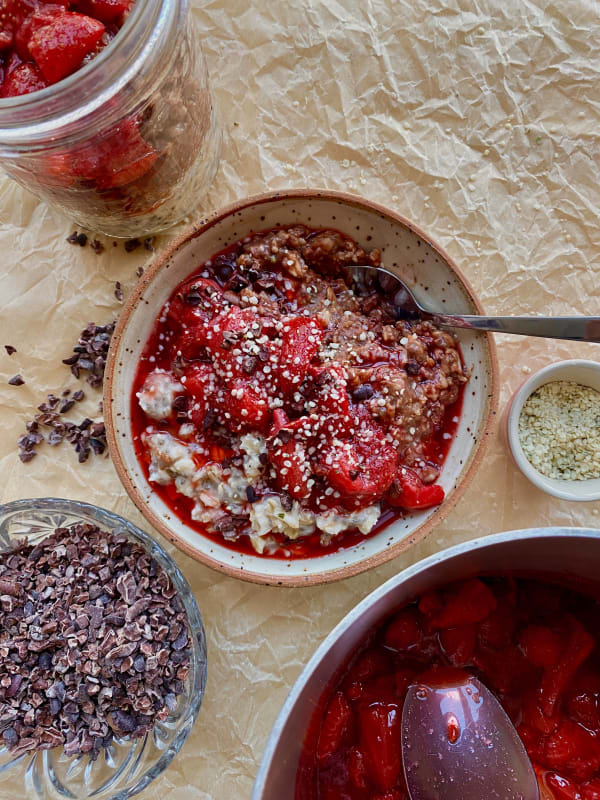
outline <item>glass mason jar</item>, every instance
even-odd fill
[[[137,0],[121,30],[110,44],[76,73],[36,93],[0,100],[0,163],[13,179],[70,217],[76,224],[95,232],[129,238],[166,229],[181,219],[198,204],[215,175],[220,157],[221,137],[199,38],[187,0]]]

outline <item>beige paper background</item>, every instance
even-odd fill
[[[600,6],[593,0],[472,0],[302,0],[192,0],[226,134],[222,164],[202,211],[266,189],[315,186],[352,191],[394,208],[419,223],[456,259],[490,313],[599,313],[598,276],[600,269]],[[372,573],[322,588],[290,590],[257,587],[223,577],[176,552],[204,615],[209,645],[209,678],[204,706],[192,735],[168,771],[143,793],[145,800],[231,800],[247,797],[273,720],[304,663],[331,628],[359,599],[405,566],[445,546],[501,530],[540,525],[598,526],[600,503],[574,504],[547,498],[515,471],[496,432],[482,467],[457,508],[420,546]],[[80,466],[71,447],[45,448],[25,466],[17,458],[16,440],[47,392],[81,387],[61,364],[87,321],[105,323],[120,311],[113,284],[120,279],[126,293],[135,284],[135,271],[150,255],[141,250],[128,254],[109,242],[102,256],[64,242],[74,226],[4,178],[0,184],[0,344],[14,344],[19,352],[9,358],[0,347],[0,501],[51,495],[86,500],[115,511],[148,528],[123,491],[109,459],[95,458]],[[558,358],[599,356],[600,347],[498,336],[503,406],[526,374]],[[97,416],[98,395],[91,389],[82,412]],[[20,796],[23,788],[0,783],[0,799]],[[24,374],[26,386],[6,386],[15,372]]]

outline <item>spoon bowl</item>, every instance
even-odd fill
[[[401,736],[404,773],[411,800],[533,800],[539,800],[539,790],[534,770],[523,745],[510,719],[494,695],[477,679],[461,670],[451,669],[435,669],[421,675],[419,682],[410,686],[403,709]]]
[[[353,265],[348,269],[353,270],[358,283],[367,283],[360,271],[365,270],[374,272],[381,288],[392,300],[398,319],[421,319],[430,321],[436,326],[442,328],[457,328],[578,341],[600,342],[600,317],[583,316],[563,317],[490,317],[479,315],[454,315],[437,313],[423,308],[405,283],[392,272],[382,267],[376,267],[369,265]]]

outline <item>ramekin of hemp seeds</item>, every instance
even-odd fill
[[[600,363],[592,361],[570,360],[550,365],[531,376],[514,395],[507,409],[505,420],[508,445],[516,463],[526,477],[540,489],[562,499],[578,501],[600,500]]]

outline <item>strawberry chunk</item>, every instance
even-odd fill
[[[401,748],[401,710],[397,704],[389,703],[374,703],[360,709],[360,743],[361,749],[365,755],[368,773],[371,779],[378,789],[385,792],[394,788],[398,781],[402,769]]]
[[[429,485],[424,485],[413,470],[403,467],[397,477],[393,482],[389,491],[387,499],[392,506],[403,508],[407,510],[420,510],[440,505],[444,499],[445,494],[443,488],[437,484]]]
[[[352,711],[343,693],[338,691],[330,702],[322,724],[317,747],[317,756],[320,763],[325,763],[338,752],[351,730],[353,716]]]
[[[7,74],[0,90],[0,96],[3,98],[19,96],[25,95],[43,89],[48,85],[35,65],[28,63],[23,63]]]
[[[507,647],[511,642],[517,624],[514,609],[508,600],[504,597],[498,599],[498,607],[485,620],[480,623],[478,634],[478,639],[481,645],[495,649],[501,649]]]
[[[558,702],[561,698],[566,688],[578,669],[587,659],[595,648],[595,640],[576,619],[572,619],[572,631],[564,653],[558,663],[545,669],[539,691],[541,708],[547,716],[551,716]]]
[[[84,57],[94,51],[105,31],[103,23],[88,16],[71,12],[66,12],[34,31],[28,43],[29,51],[46,80],[50,83],[55,83],[78,69]]]
[[[351,440],[343,440],[326,444],[321,450],[314,466],[315,473],[323,475],[331,487],[339,492],[344,503],[350,507],[363,506],[381,498],[390,486],[397,469],[398,456],[396,450],[383,440],[382,433],[365,409],[357,409],[354,423],[355,435]]]
[[[308,483],[311,475],[311,470],[304,443],[293,436],[290,430],[283,429],[279,431],[278,437],[282,442],[279,446],[269,448],[269,459],[276,472],[276,485],[281,491],[285,491],[294,498],[300,501],[307,498],[311,493]]]
[[[191,411],[190,416],[195,426],[200,430],[204,428],[208,411],[214,407],[214,397],[219,385],[211,365],[203,363],[195,363],[188,367],[185,374],[185,383],[186,391],[192,396]]]
[[[279,389],[284,397],[290,397],[299,390],[309,369],[310,363],[318,351],[323,335],[323,331],[319,323],[315,319],[300,317],[295,317],[283,320],[283,328],[281,332],[281,345],[279,359],[280,366],[277,379]]]
[[[521,648],[528,659],[531,663],[538,667],[550,667],[555,665],[559,660],[563,651],[563,644],[559,635],[546,626],[540,625],[530,625],[521,632],[519,639]]]
[[[545,776],[545,782],[556,800],[582,800],[582,795],[575,784],[568,779],[563,777],[556,773],[547,773]]]
[[[347,375],[344,366],[336,361],[329,365],[310,368],[311,385],[308,398],[315,403],[318,411],[322,414],[333,414],[344,417],[350,414],[350,403],[347,391]]]
[[[598,696],[590,692],[581,691],[573,694],[568,698],[566,705],[569,714],[572,719],[590,730],[600,730],[600,710],[598,706]]]
[[[238,433],[255,430],[265,433],[269,426],[271,414],[268,402],[268,398],[263,387],[255,381],[235,379],[227,391],[221,391],[217,398],[217,406],[219,410],[219,415],[224,424],[229,430]]]
[[[596,778],[582,786],[583,800],[600,800],[600,778]]]
[[[135,117],[129,117],[84,147],[71,154],[71,169],[74,175],[83,181],[93,181],[99,190],[105,190],[117,188],[127,185],[143,177],[152,167],[159,155],[142,137],[139,130],[139,120]]]
[[[414,609],[405,609],[397,613],[386,629],[384,639],[386,646],[398,652],[405,652],[418,647],[420,645],[423,634],[421,629]]]
[[[471,662],[475,649],[477,634],[475,625],[468,625],[440,631],[439,636],[441,646],[445,655],[453,666],[464,666]]]
[[[130,10],[132,4],[132,0],[79,0],[77,4],[82,12],[99,20],[105,23],[111,23],[116,21],[125,13]]]
[[[480,580],[476,578],[455,585],[445,595],[445,607],[431,619],[431,626],[436,629],[460,627],[480,622],[495,610],[497,603],[494,593]]]
[[[352,747],[348,754],[348,770],[352,783],[357,789],[366,790],[369,785],[368,776],[364,754],[356,747]]]
[[[55,19],[65,14],[65,6],[53,3],[47,3],[37,8],[34,13],[27,17],[17,29],[14,36],[15,49],[20,58],[24,60],[31,60],[32,56],[29,50],[29,43],[31,38],[35,32],[49,24]]]

